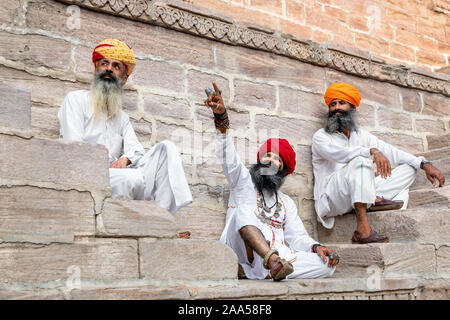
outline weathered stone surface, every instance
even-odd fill
[[[175,214],[175,218],[179,231],[191,231],[191,239],[210,239],[217,240],[219,239],[225,225],[226,209],[219,207],[213,209],[195,206],[190,205],[181,209]]]
[[[137,60],[136,67],[136,72],[133,73],[133,82],[138,85],[155,89],[161,89],[174,92],[179,94],[184,91],[184,70],[180,66],[160,61]]]
[[[433,134],[438,135],[444,134],[445,132],[445,124],[443,121],[435,119],[416,119],[415,121],[416,131],[419,132],[424,132]]]
[[[450,134],[445,134],[447,135],[431,135],[427,136],[428,145],[428,149],[431,150],[447,147],[450,147]]]
[[[423,281],[423,288],[420,292],[419,299],[424,300],[450,300],[450,283],[449,278],[443,278],[441,279],[434,279]]]
[[[206,98],[205,88],[209,88],[213,90],[212,82],[215,82],[218,87],[222,92],[222,97],[225,103],[229,102],[230,96],[229,80],[225,78],[216,74],[211,74],[202,72],[195,70],[189,70],[187,74],[187,94],[195,100],[195,101],[203,103]]]
[[[400,91],[402,96],[403,109],[406,111],[413,112],[420,112],[422,104],[422,100],[419,91],[413,90],[407,90],[402,88]]]
[[[38,67],[42,66],[63,71],[68,71],[70,66],[71,54],[71,43],[61,40],[39,35],[28,35],[12,34],[5,32],[0,32],[0,41],[5,44],[0,49],[0,55],[6,59],[14,61],[20,61],[26,64],[27,67]],[[48,50],[50,48],[53,50]]]
[[[178,286],[157,287],[145,286],[147,287],[115,288],[103,288],[81,289],[82,290],[75,289],[70,292],[70,295],[73,300],[185,300],[190,299],[189,289]]]
[[[400,130],[411,131],[412,129],[412,121],[411,116],[405,113],[397,112],[380,107],[377,111],[378,115],[378,122],[379,126],[394,129]]]
[[[7,82],[10,86],[30,92],[32,101],[55,107],[59,107],[68,92],[76,90],[89,89],[89,85],[85,83],[55,80],[49,77],[33,75],[29,73],[11,68],[0,66],[0,80]]]
[[[170,238],[175,237],[177,233],[175,221],[174,217],[166,210],[156,205],[153,201],[120,199],[115,198],[105,200],[101,214],[97,216],[97,234],[103,236],[121,236]]]
[[[14,87],[3,81],[0,81],[0,95],[2,98],[0,102],[0,126],[16,128],[17,129],[29,129],[31,126],[31,98],[30,93],[24,90]]]
[[[234,85],[234,103],[239,106],[255,107],[259,108],[263,108],[271,110],[274,110],[276,106],[276,91],[275,87],[267,84],[254,83],[246,81],[235,80]]]
[[[296,114],[297,115],[301,114],[303,115],[315,117],[319,119],[325,119],[328,109],[325,104],[322,95],[308,92],[304,92],[299,90],[294,89],[280,86],[279,89],[279,94],[280,106],[281,110]]]
[[[441,274],[443,273],[450,274],[450,246],[446,245],[447,246],[442,246],[436,251],[437,261],[437,271]]]
[[[45,246],[26,244],[0,244],[0,278],[2,283],[39,283],[54,282],[58,280],[63,282],[73,274],[75,268],[79,267],[81,280],[106,280],[135,279],[139,278],[138,269],[138,262],[137,241],[126,239],[98,239],[87,238],[78,240],[72,244],[52,244]]]
[[[181,239],[169,240],[139,239],[140,267],[140,272],[141,276],[148,279],[169,280],[214,280],[237,279],[237,258],[232,249],[217,240],[193,240]]]
[[[277,137],[287,139],[292,145],[296,141],[301,139],[304,141],[310,141],[314,133],[323,126],[323,122],[316,122],[308,120],[282,118],[274,116],[256,115],[255,120],[255,128],[258,130],[267,130],[269,137]],[[301,128],[301,132],[299,132],[299,128]]]
[[[149,94],[144,94],[144,110],[148,113],[153,116],[159,116],[172,118],[177,119],[189,119],[191,113],[189,104],[187,100],[174,98],[161,95]]]
[[[423,189],[413,190],[409,192],[408,208],[427,207],[435,208],[439,207],[444,208],[450,208],[450,186],[445,186],[441,188]]]
[[[435,243],[446,243],[450,241],[450,224],[448,224],[448,209],[428,209],[413,209],[393,211],[370,212],[367,214],[369,225],[380,234],[388,236],[391,242],[418,241],[416,242],[426,244]],[[319,241],[329,243],[350,243],[353,233],[356,229],[356,218],[355,214],[346,214],[335,219],[335,224],[332,230],[326,229],[319,224]]]
[[[404,276],[410,274],[434,274],[436,269],[436,264],[435,249],[433,245],[422,245],[414,243],[387,243],[360,245],[352,244],[327,244],[327,246],[333,248],[337,251],[341,258],[334,274],[335,277],[356,277],[367,278],[376,270],[382,276]]]
[[[18,1],[14,0],[4,0],[1,7],[0,8],[0,21],[2,21],[2,23],[9,24],[13,22],[18,10],[19,10],[20,4]]]
[[[272,54],[240,47],[233,47],[219,43],[216,46],[216,67],[220,70],[233,74],[245,75],[251,78],[264,79],[274,81],[282,81],[288,83],[294,83],[316,91],[323,90],[324,82],[325,70],[319,67]]]
[[[21,187],[15,187],[0,187],[0,229],[0,241],[9,242],[21,242],[42,243],[47,244],[52,242],[67,243],[72,243],[77,235],[95,235],[94,201],[88,192],[68,191],[60,191],[49,189],[25,186]]]
[[[105,14],[85,9],[81,7],[80,14],[82,21],[80,28],[69,28],[66,20],[71,16],[66,10],[67,4],[47,0],[43,1],[30,3],[27,9],[27,26],[33,28],[59,33],[85,41],[94,46],[105,38],[104,32],[107,25],[109,34],[121,34],[120,38],[125,40],[133,49],[138,58],[141,53],[151,54],[156,57],[204,67],[211,67],[214,63],[212,44],[209,40],[196,37],[183,33],[156,26],[149,28],[147,24],[112,15]]]
[[[3,179],[13,180],[17,183],[24,184],[28,183],[35,184],[43,184],[55,186],[60,186],[64,188],[78,188],[82,190],[91,189],[103,190],[109,187],[109,178],[107,149],[103,146],[90,143],[57,141],[35,138],[29,139],[25,139],[14,136],[0,135],[0,157],[2,160],[0,163],[0,177]]]
[[[450,114],[449,106],[450,98],[442,95],[425,93],[424,96],[424,106],[423,113],[426,114],[436,115],[447,116]]]
[[[411,135],[402,134],[396,133],[391,133],[384,131],[386,132],[371,132],[375,135],[380,139],[390,144],[391,144],[404,151],[409,152],[414,154],[420,152],[424,152],[423,142],[421,138],[415,137]]]
[[[31,123],[33,132],[38,136],[43,138],[54,139],[58,139],[60,134],[59,129],[59,125],[58,114],[59,108],[51,107],[47,105],[38,103],[33,103],[31,110]]]

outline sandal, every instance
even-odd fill
[[[380,201],[375,202],[375,205],[373,205],[366,210],[369,212],[379,211],[390,210],[397,210],[402,208],[404,203],[402,200],[395,200],[397,201],[388,200],[382,197]]]
[[[286,278],[287,275],[291,274],[294,270],[293,265],[289,262],[284,259],[281,259],[279,256],[275,264],[270,271],[270,275],[274,281],[280,281]]]
[[[380,235],[375,231],[372,228],[368,237],[364,238],[362,238],[360,233],[357,231],[354,232],[352,239],[352,243],[357,244],[377,243],[382,243],[389,242],[389,238],[385,236]]]

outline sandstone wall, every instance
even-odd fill
[[[306,227],[313,236],[317,236],[316,221],[313,205],[313,181],[310,146],[312,134],[323,125],[323,118],[326,112],[322,97],[327,86],[336,81],[351,82],[360,89],[363,99],[358,112],[361,126],[402,149],[415,153],[428,151],[427,135],[441,135],[450,132],[449,86],[448,77],[419,70],[393,67],[363,52],[347,49],[316,47],[315,43],[302,44],[312,53],[304,58],[296,56],[300,51],[280,49],[277,45],[269,50],[270,30],[263,30],[264,47],[259,49],[256,35],[244,44],[221,39],[210,30],[191,25],[188,31],[183,23],[170,20],[177,15],[164,15],[149,5],[143,9],[138,7],[116,8],[109,5],[95,5],[96,1],[7,0],[0,10],[0,80],[10,86],[31,92],[31,126],[36,135],[58,139],[57,111],[66,93],[72,90],[88,88],[93,72],[91,53],[96,44],[107,37],[113,36],[124,40],[133,47],[137,60],[137,66],[126,87],[124,106],[144,147],[148,148],[156,142],[169,139],[176,143],[182,154],[186,172],[194,197],[194,206],[206,208],[205,215],[219,211],[226,215],[227,186],[219,163],[215,160],[213,120],[209,111],[203,106],[204,90],[214,80],[222,90],[229,110],[232,129],[241,159],[248,165],[255,162],[257,148],[268,137],[280,136],[289,140],[297,152],[297,167],[295,173],[287,179],[284,189],[296,202]],[[205,10],[199,16],[207,22],[207,18],[233,23],[228,17]],[[145,8],[152,14],[153,24],[141,17]],[[182,12],[189,13],[189,4],[177,4]],[[215,230],[210,236],[217,237],[223,226],[214,226]],[[6,86],[1,86],[2,95],[7,94]],[[296,42],[287,35],[280,39]],[[312,60],[317,53],[323,56],[318,60]],[[73,19],[79,13],[78,27]],[[75,3],[81,6],[68,6]],[[256,30],[250,26],[247,30]]]
[[[231,15],[237,19],[260,24],[276,30],[319,42],[331,41],[348,46],[362,48],[391,63],[398,63],[421,66],[434,71],[449,65],[450,46],[450,5],[448,1],[442,0],[289,0],[187,0],[196,5]]]

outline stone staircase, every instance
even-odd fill
[[[336,248],[342,259],[333,278],[313,280],[291,280],[275,283],[270,280],[237,280],[237,258],[232,250],[218,241],[225,222],[225,208],[205,208],[199,203],[183,208],[174,216],[149,201],[133,201],[111,197],[107,165],[107,150],[102,146],[86,143],[56,141],[37,137],[31,129],[29,108],[15,108],[16,105],[30,106],[29,93],[9,87],[10,99],[2,101],[0,119],[0,240],[0,299],[413,299],[448,298],[450,270],[449,188],[422,190],[426,185],[420,184],[411,194],[411,210],[369,213],[369,221],[374,228],[391,237],[391,244],[351,245],[349,240],[356,224],[354,215],[349,214],[336,219],[336,226],[331,232],[319,227],[319,241]],[[438,146],[429,152],[432,162],[447,159],[437,152],[434,159],[431,154],[440,148],[449,148],[447,139],[443,138],[439,143],[430,141],[428,146]],[[177,232],[191,230],[192,239],[178,239]]]

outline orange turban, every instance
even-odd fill
[[[114,59],[123,62],[126,68],[127,73],[127,77],[132,73],[136,64],[134,53],[130,46],[123,42],[117,39],[112,38],[108,38],[97,45],[93,51],[92,60],[95,66],[97,67],[97,62],[102,59]]]
[[[358,107],[360,103],[361,98],[360,94],[357,89],[353,86],[349,84],[345,83],[335,83],[329,86],[325,93],[324,98],[325,102],[328,107],[333,100],[337,99],[345,101],[352,104],[356,107]]]

